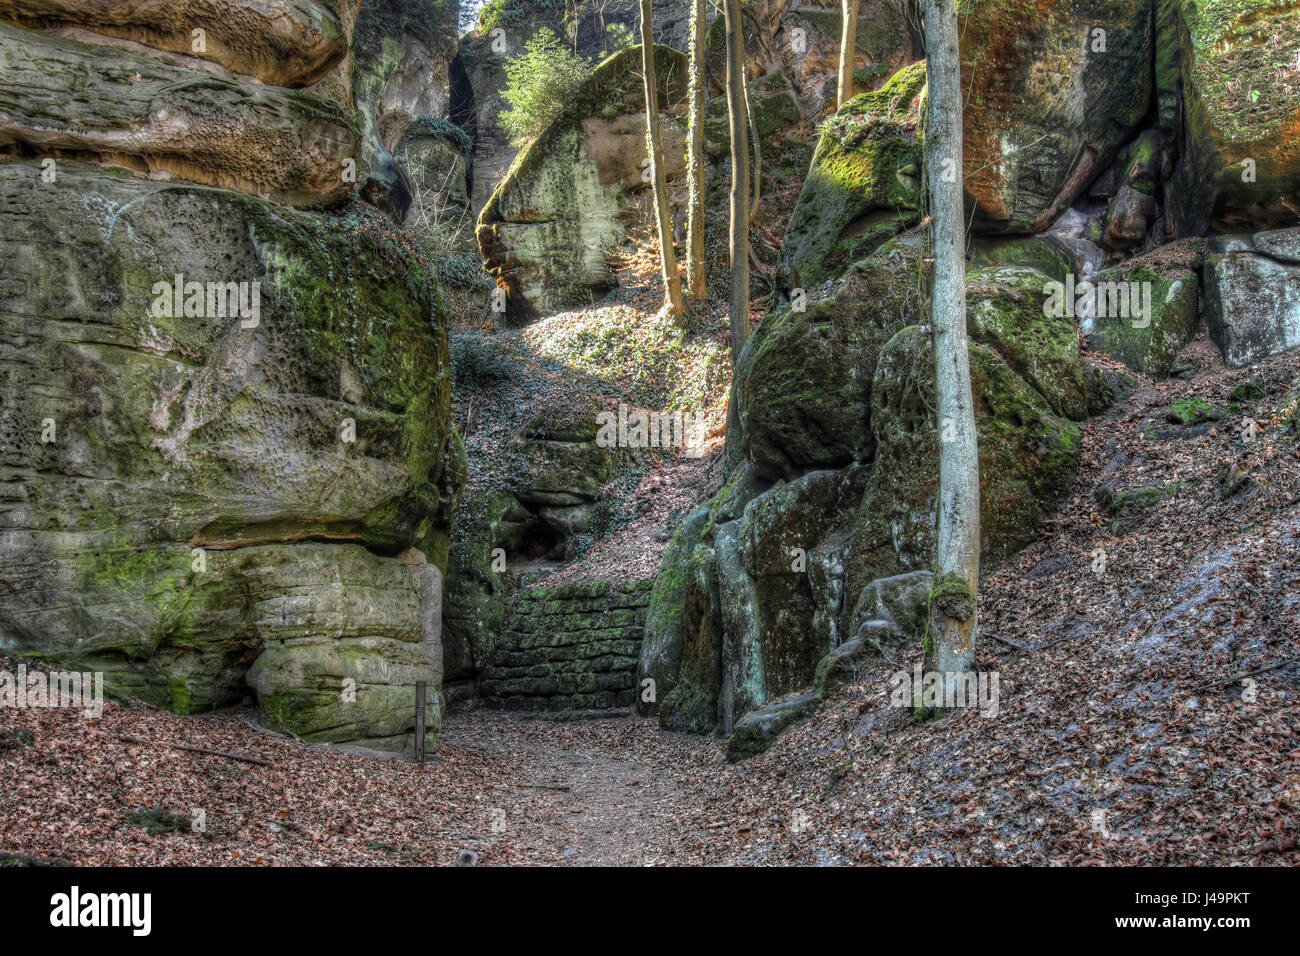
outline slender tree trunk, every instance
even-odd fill
[[[751,226],[757,214],[761,195],[761,147],[755,115],[752,110],[748,88],[748,82],[742,71],[744,98],[748,128],[752,146],[752,166],[750,172],[751,192],[748,221]]]
[[[842,29],[838,83],[837,110],[855,95],[853,74],[856,55],[856,41],[859,7],[859,0],[842,0]]]
[[[963,186],[963,109],[956,0],[926,0],[928,110],[925,143],[934,266],[932,317],[940,443],[940,489],[936,579],[931,601],[929,668],[941,672],[966,672],[973,668],[979,569],[980,521],[980,483],[976,425],[972,395],[966,322],[964,193]]]
[[[704,51],[706,31],[706,0],[692,0],[692,16],[690,50],[688,172],[689,194],[686,263],[686,282],[689,295],[696,301],[706,296],[707,267],[705,261],[705,201],[706,195],[705,168],[703,158],[703,128],[707,107],[707,86],[704,75]]]
[[[657,97],[651,0],[640,0],[643,68],[647,117],[647,137],[653,177],[654,201],[660,250],[661,265],[666,300],[671,314],[680,315],[683,311],[683,300],[677,264],[664,168],[662,161],[661,125]]]
[[[749,333],[749,258],[748,243],[749,153],[745,83],[745,60],[740,0],[723,0],[727,61],[726,87],[728,106],[732,174],[730,190],[730,287],[729,310],[733,361],[737,361]]]

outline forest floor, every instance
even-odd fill
[[[446,865],[470,849],[482,865],[752,863],[1299,864],[1300,852],[1300,455],[1295,434],[1295,358],[1284,356],[1250,369],[1226,370],[1203,337],[1184,351],[1185,377],[1138,387],[1086,427],[1083,466],[1073,492],[1020,555],[988,576],[982,590],[978,668],[1001,675],[998,715],[964,711],[923,723],[888,702],[889,674],[914,663],[910,658],[868,672],[756,758],[728,765],[721,739],[668,733],[634,714],[564,721],[470,709],[447,716],[438,754],[425,765],[281,737],[256,728],[244,709],[190,717],[109,703],[98,721],[68,710],[0,710],[0,852],[83,864]],[[1258,434],[1245,438],[1243,421],[1257,422]]]

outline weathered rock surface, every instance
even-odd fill
[[[919,292],[923,266],[920,245],[899,242],[889,246],[889,253],[863,259],[829,292],[816,299],[809,294],[803,313],[789,307],[766,317],[749,338],[738,363],[733,390],[737,400],[746,456],[759,476],[769,480],[792,479],[811,469],[842,467],[854,461],[870,461],[876,444],[869,425],[870,385],[880,351],[894,333],[923,320],[923,303]]]
[[[878,451],[854,526],[846,588],[850,594],[877,577],[932,567],[937,516],[939,432],[931,410],[935,407],[933,351],[928,330],[918,326],[905,329],[889,341],[880,359],[872,389],[871,426],[876,436]],[[971,321],[971,370],[976,409],[981,477],[982,559],[991,568],[1024,544],[1051,507],[1067,492],[1077,470],[1081,445],[1078,426],[1056,414],[1046,398],[1017,372],[1018,356],[1001,352],[998,337],[982,335]],[[1061,340],[1045,335],[1036,344],[1052,347]],[[1077,351],[1072,320],[1063,320]],[[1082,388],[1082,365],[1078,364],[1079,384]]]
[[[450,420],[444,312],[432,283],[412,257],[347,220],[311,217],[228,191],[108,176],[98,167],[60,160],[57,182],[43,182],[38,162],[0,161],[0,369],[5,395],[0,417],[5,482],[0,507],[0,645],[7,651],[104,671],[117,689],[184,712],[239,701],[250,664],[265,719],[305,736],[409,744],[413,678],[425,679],[435,694],[441,679],[439,598],[452,509],[464,472]],[[216,296],[228,283],[244,283],[242,314]],[[177,276],[184,283],[181,315],[168,308]],[[347,677],[355,681],[356,701],[345,699]]]
[[[752,0],[741,5],[746,37],[746,73],[751,78],[778,71],[785,75],[796,93],[803,115],[815,120],[836,104],[843,6],[836,0]],[[874,90],[897,70],[920,55],[919,37],[911,34],[900,6],[891,0],[860,0],[854,64],[856,90]],[[710,89],[720,97],[725,88],[725,37],[723,16],[712,18],[707,36],[706,67]]]
[[[256,77],[261,83],[296,88],[314,83],[347,54],[348,28],[360,0],[168,0],[0,0],[0,18],[18,22],[27,27],[81,26],[103,34],[135,41],[156,49],[210,60],[235,73]]]
[[[34,32],[0,24],[0,146],[20,142],[46,152],[59,151],[124,166],[157,179],[177,178],[240,191],[288,205],[307,206],[333,203],[346,197],[353,186],[344,180],[344,161],[355,156],[358,143],[355,121],[340,105],[313,94],[264,85],[238,77],[195,71],[192,61],[122,45],[93,44],[45,32]]]
[[[813,680],[814,691],[824,699],[855,680],[862,669],[885,659],[897,659],[902,652],[919,644],[924,632],[929,592],[934,581],[931,571],[919,570],[873,581],[863,588],[854,605],[849,632],[852,636],[819,662]]]
[[[630,706],[638,694],[635,671],[639,654],[651,582],[614,583],[603,581],[521,590],[512,603],[506,627],[479,679],[477,693],[488,705],[513,710],[590,710]]]
[[[642,161],[646,158],[643,82],[639,73],[641,50],[636,46],[613,56],[599,67],[586,86],[541,135],[523,151],[480,215],[477,235],[487,268],[508,293],[504,323],[518,326],[540,316],[590,302],[617,285],[606,258],[627,234],[622,218],[633,191],[650,188],[643,175]],[[663,143],[667,178],[671,180],[684,171],[685,127],[673,117],[685,93],[686,59],[682,54],[663,46],[656,48],[656,76],[664,112]]]
[[[1178,165],[1166,188],[1166,202],[1176,237],[1202,235],[1208,227],[1223,233],[1300,225],[1300,30],[1300,10],[1289,0],[1158,0],[1156,7],[1161,39],[1156,76],[1159,89],[1162,125],[1181,150]]]
[[[1114,309],[1106,308],[1107,315],[1098,315],[1081,323],[1084,332],[1088,334],[1088,346],[1122,361],[1130,368],[1158,378],[1168,377],[1176,354],[1195,337],[1199,317],[1198,306],[1200,283],[1196,272],[1189,268],[1178,267],[1157,269],[1150,266],[1139,265],[1105,270],[1092,277],[1097,285],[1124,283],[1130,291],[1145,295],[1145,289],[1149,284],[1151,315],[1145,316],[1116,314]]]
[[[986,231],[1027,232],[1044,230],[1110,163],[1147,113],[1152,93],[1153,33],[1149,0],[1043,0],[1029,4],[1016,0],[982,0],[968,9],[961,26],[965,131],[964,174],[968,205],[973,206],[975,227]]]
[[[1225,363],[1232,367],[1239,367],[1300,346],[1300,228],[1255,234],[1251,237],[1215,237],[1203,271],[1207,323],[1211,337],[1222,351]]]
[[[394,150],[394,156],[400,167],[405,170],[412,187],[415,222],[431,229],[440,224],[449,216],[449,207],[465,210],[469,205],[468,174],[473,148],[469,138],[462,130],[445,120],[427,116],[418,118],[407,126]]]
[[[751,711],[738,721],[728,742],[727,760],[734,763],[767,750],[783,730],[812,713],[822,699],[813,691],[802,694],[774,701]]]
[[[787,308],[765,320],[746,345],[737,376],[742,462],[729,485],[682,525],[667,553],[651,599],[640,673],[673,683],[659,710],[666,729],[730,732],[751,711],[820,679],[823,692],[864,658],[915,635],[919,594],[933,562],[939,448],[929,331],[915,322],[924,267],[917,242],[901,238],[857,265],[831,294],[800,312]],[[1089,413],[1075,320],[1042,314],[1047,275],[1031,269],[1004,267],[970,272],[968,317],[984,499],[983,552],[992,565],[1020,546],[1073,481],[1081,448],[1077,420]],[[755,715],[739,748],[748,753],[791,715],[782,707]]]

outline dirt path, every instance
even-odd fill
[[[663,860],[680,828],[683,808],[702,795],[702,784],[724,766],[724,743],[714,738],[662,732],[655,721],[632,716],[577,720],[538,719],[531,716],[473,710],[450,715],[443,725],[442,745],[477,751],[488,756],[522,761],[522,772],[514,783],[519,797],[489,811],[493,833],[485,835],[481,851],[484,863],[491,863],[490,846],[495,839],[506,839],[538,862],[578,865],[647,865]]]

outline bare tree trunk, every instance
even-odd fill
[[[856,41],[859,7],[859,0],[842,0],[842,13],[843,17],[838,82],[837,109],[841,107],[854,96],[854,81],[853,77],[856,54]]]
[[[932,319],[940,442],[940,488],[936,577],[931,602],[927,655],[930,669],[942,672],[966,672],[973,668],[979,569],[980,521],[980,483],[976,425],[972,395],[966,322],[964,193],[963,186],[963,108],[956,0],[925,0],[928,91],[928,111],[925,144],[934,264]]]
[[[677,264],[664,168],[662,162],[661,124],[657,99],[655,68],[655,49],[653,37],[651,0],[640,0],[643,68],[647,117],[647,137],[653,177],[654,200],[666,301],[671,314],[680,315],[683,311],[683,300]]]
[[[751,107],[747,77],[743,85],[745,106],[749,133],[752,144],[752,167],[750,171],[751,189],[748,222],[751,227],[757,214],[761,195],[761,146],[755,116]],[[742,70],[742,79],[744,75]]]
[[[728,106],[732,174],[730,190],[730,287],[729,310],[733,361],[737,362],[749,332],[749,273],[748,232],[749,153],[745,83],[745,60],[740,0],[723,0],[727,59],[726,87]]]
[[[706,296],[707,267],[705,261],[705,168],[703,158],[703,128],[707,107],[707,86],[704,75],[704,51],[706,31],[706,11],[705,0],[692,0],[692,17],[690,47],[688,174],[689,191],[688,212],[686,279],[688,294],[696,301]]]

